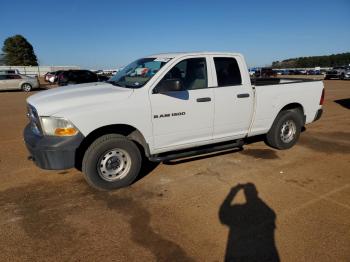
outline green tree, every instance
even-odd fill
[[[38,65],[37,58],[34,52],[34,50],[31,44],[21,35],[16,35],[6,39],[4,42],[4,46],[3,46],[2,50],[4,53],[4,60],[7,65],[14,66],[36,66]]]
[[[298,67],[302,68],[307,67],[317,67],[315,66],[328,67],[338,66],[349,65],[350,63],[350,52],[346,52],[348,53],[335,54],[323,56],[318,56],[302,57],[287,59],[280,62],[276,61],[272,63],[272,66],[276,68],[291,68]]]
[[[4,54],[0,54],[0,66],[3,65],[5,65],[4,56]]]

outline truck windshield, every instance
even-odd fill
[[[125,67],[109,80],[110,83],[116,85],[129,88],[139,88],[143,86],[170,60],[170,58],[143,58],[133,62]]]

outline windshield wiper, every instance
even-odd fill
[[[121,87],[125,87],[124,88],[127,86],[120,83],[122,82],[114,81],[107,81],[107,82],[112,84],[113,85]]]
[[[142,86],[138,86],[132,85],[122,84],[122,82],[118,81],[106,81],[109,83],[113,84],[113,85],[125,88],[130,88],[135,89],[140,87]]]

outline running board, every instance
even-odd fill
[[[199,147],[196,149],[188,151],[182,151],[174,152],[171,154],[167,155],[163,154],[151,155],[149,158],[150,161],[155,162],[163,162],[182,158],[194,156],[199,155],[206,154],[214,152],[226,150],[234,148],[241,147],[245,144],[243,140],[238,140],[234,142],[233,143],[219,144],[212,146]]]

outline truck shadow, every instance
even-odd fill
[[[347,109],[350,109],[350,98],[345,98],[347,99],[342,99],[334,100],[334,102],[338,104]]]
[[[148,158],[144,158],[142,162],[142,166],[138,176],[137,177],[132,183],[133,184],[137,183],[137,182],[145,177],[151,173],[160,163],[158,162],[152,162],[147,159]]]
[[[276,226],[275,223],[276,219],[276,215],[274,211],[258,196],[258,192],[254,184],[250,183],[245,184],[239,184],[231,188],[231,189],[221,206],[219,210],[219,218],[221,223],[229,227],[229,231],[225,256],[225,261],[280,261],[278,251],[276,247],[274,234]],[[240,190],[243,190],[246,201],[244,204],[231,204]]]

